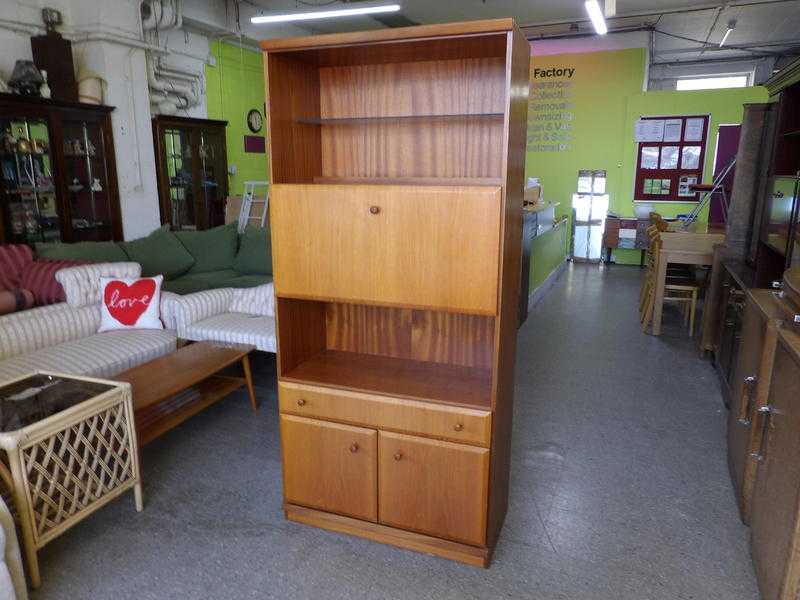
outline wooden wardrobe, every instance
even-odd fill
[[[507,508],[521,247],[523,177],[529,81],[529,44],[510,18],[496,20],[262,41],[267,85],[271,180],[270,211],[278,338],[278,376],[285,514],[292,520],[487,567]]]

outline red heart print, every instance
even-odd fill
[[[149,279],[143,279],[129,285],[122,281],[115,280],[108,283],[105,288],[104,297],[104,302],[111,316],[124,325],[129,326],[135,325],[139,318],[147,309],[152,301],[156,286],[155,280]]]

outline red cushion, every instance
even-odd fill
[[[21,277],[24,268],[33,262],[33,252],[29,246],[21,244],[0,245],[0,290],[11,290],[20,286]]]
[[[86,264],[86,261],[60,260],[43,260],[39,259],[31,264],[23,273],[20,286],[33,292],[37,306],[65,302],[65,296],[63,288],[55,279],[56,272],[64,268]]]

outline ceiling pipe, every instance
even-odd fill
[[[174,83],[170,81],[163,81],[156,76],[155,68],[151,56],[146,56],[146,64],[148,84],[151,91],[178,97],[182,101],[182,105],[178,108],[188,108],[196,106],[200,103],[200,99],[194,85],[181,83]]]
[[[730,8],[736,8],[752,6],[760,6],[774,4],[782,4],[796,2],[798,0],[747,0],[738,2],[702,4],[690,7],[664,9],[656,11],[651,10],[643,11],[635,11],[617,14],[610,20],[643,17],[658,17],[663,15],[678,14],[686,14],[696,12],[704,12],[713,10],[717,10],[723,7]],[[520,25],[520,29],[532,28],[557,25],[568,25],[576,23],[590,23],[590,19],[581,16],[570,19],[563,19],[530,23]]]

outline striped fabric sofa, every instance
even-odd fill
[[[0,317],[0,383],[36,370],[42,370],[98,377],[111,377],[116,374],[175,350],[177,343],[173,307],[176,295],[163,291],[161,301],[161,314],[166,328],[162,330],[121,330],[97,333],[101,318],[99,280],[100,276],[139,277],[142,268],[136,263],[102,263],[64,269],[56,274],[65,290],[67,302],[37,308]]]
[[[203,291],[187,295],[175,297],[171,311],[179,338],[194,341],[212,341],[253,345],[259,350],[272,353],[276,351],[274,299],[274,290],[272,282],[252,288],[225,288]]]

